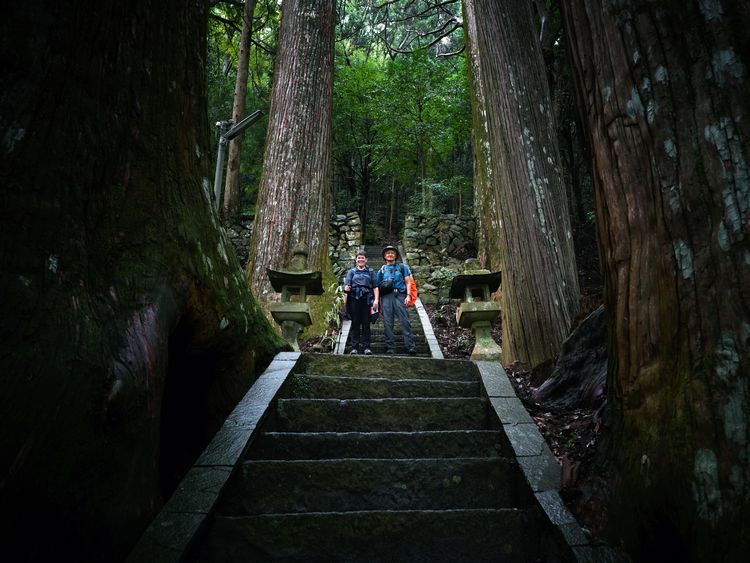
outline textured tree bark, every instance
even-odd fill
[[[470,60],[475,166],[476,204],[485,259],[489,259],[489,267],[503,271],[501,304],[503,309],[503,362],[516,361],[534,366],[557,354],[578,308],[579,290],[564,186],[559,166],[558,147],[541,52],[534,30],[530,4],[523,0],[492,2],[484,0],[465,0],[464,7]]]
[[[5,516],[0,536],[4,551],[31,560],[72,559],[82,561],[122,560],[198,452],[252,382],[253,375],[281,345],[250,293],[239,264],[210,207],[210,172],[204,67],[206,8],[205,2],[96,0],[76,3],[75,9],[58,2],[34,0],[7,6],[0,28],[4,65],[0,86],[0,121],[5,139],[0,147],[0,244],[2,313],[0,323],[0,512]]]
[[[750,552],[750,436],[748,432],[750,357],[750,95],[748,76],[750,10],[746,3],[712,1],[690,2],[605,1],[563,2],[579,104],[593,149],[597,214],[610,336],[609,400],[614,409],[615,511],[611,527],[639,559],[708,560],[739,561]]]
[[[235,124],[239,123],[246,115],[245,100],[247,93],[247,88],[249,61],[251,42],[253,15],[257,0],[246,0],[243,15],[243,24],[240,43],[237,74],[233,106],[232,119]],[[228,219],[236,218],[240,212],[241,191],[242,187],[240,181],[240,165],[241,147],[244,137],[244,133],[230,141],[228,151],[228,161],[223,202],[223,218]]]
[[[334,35],[334,0],[290,0],[283,3],[281,25],[263,169],[260,184],[247,273],[256,294],[265,301],[274,293],[266,274],[266,267],[281,268],[289,261],[291,247],[303,240],[310,248],[309,267],[315,270],[330,270],[328,255],[328,232],[331,209],[332,177],[332,86]]]

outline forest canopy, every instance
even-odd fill
[[[472,165],[470,143],[471,112],[465,56],[455,56],[463,47],[462,28],[454,29],[460,18],[460,2],[446,3],[441,10],[426,10],[430,3],[414,2],[411,14],[395,13],[392,7],[375,8],[371,2],[338,1],[334,83],[334,212],[359,211],[365,225],[365,236],[372,241],[397,234],[403,212],[436,211],[458,213],[472,209]],[[229,118],[231,108],[239,31],[237,7],[220,3],[215,5],[209,22],[208,61],[209,124]],[[279,20],[278,7],[272,2],[259,2],[255,12],[250,62],[250,76],[246,108],[268,111]],[[245,137],[241,160],[242,213],[254,215],[267,123],[266,119],[250,129]],[[442,29],[443,34],[428,34],[433,29]]]

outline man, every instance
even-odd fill
[[[395,350],[394,337],[394,320],[397,316],[403,331],[405,347],[410,355],[416,354],[407,308],[410,297],[408,290],[407,280],[411,277],[410,269],[403,263],[397,264],[398,252],[394,246],[385,246],[382,255],[386,263],[380,270],[378,274],[378,285],[380,289],[380,309],[384,324],[386,348],[386,354],[394,354]]]
[[[352,348],[349,354],[357,354],[362,347],[364,355],[371,355],[370,344],[370,308],[377,312],[379,305],[379,292],[376,273],[367,264],[367,258],[364,250],[360,250],[356,253],[355,260],[356,266],[348,272],[345,281],[344,291],[348,294],[347,307],[352,320],[351,331]]]

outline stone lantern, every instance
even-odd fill
[[[299,243],[292,250],[293,257],[287,268],[280,270],[273,270],[267,267],[267,274],[274,290],[282,295],[280,302],[269,303],[269,310],[273,318],[281,327],[283,336],[292,346],[295,351],[300,351],[298,338],[304,327],[312,325],[312,319],[310,307],[306,300],[307,295],[319,295],[323,294],[322,279],[322,273],[318,271],[307,271],[307,265],[308,249],[304,243]]]
[[[459,326],[471,329],[475,339],[475,344],[471,356],[471,360],[500,360],[502,351],[500,347],[491,336],[491,325],[500,313],[500,307],[499,303],[492,301],[490,295],[500,287],[501,279],[501,272],[492,273],[488,270],[477,268],[477,259],[466,260],[464,273],[458,275],[453,279],[450,290],[450,297],[463,300],[457,311],[456,318]]]

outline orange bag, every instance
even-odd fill
[[[414,306],[416,301],[418,297],[418,291],[416,283],[414,280],[413,276],[409,276],[406,281],[407,285],[408,285],[407,289],[410,296],[407,306],[410,308]]]

